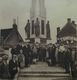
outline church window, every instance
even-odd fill
[[[32,34],[34,34],[34,20],[32,20]]]
[[[42,20],[41,23],[41,30],[42,32],[40,33],[44,34],[44,20]]]

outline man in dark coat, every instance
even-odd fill
[[[64,67],[64,63],[65,59],[64,60],[65,51],[65,47],[62,43],[59,47],[58,56],[58,64],[62,67]]]
[[[7,61],[8,57],[8,55],[4,54],[6,55],[2,56],[3,61],[1,66],[2,78],[2,79],[6,80],[4,79],[9,79],[10,78],[8,65]]]
[[[29,63],[29,56],[27,52],[27,47],[25,46],[23,48],[22,47],[23,53],[25,57],[25,66],[27,67]]]
[[[44,45],[41,50],[42,57],[42,61],[46,61],[46,49]]]
[[[71,52],[69,48],[67,48],[65,54],[64,62],[65,60],[64,64],[66,65],[64,65],[66,70],[66,73],[69,73],[70,71],[71,63],[72,61]]]
[[[15,49],[15,53],[16,55],[20,54],[20,50],[22,49],[22,46],[18,44]]]
[[[52,65],[55,65],[56,63],[56,59],[55,55],[56,49],[55,45],[53,43],[52,50],[52,54],[51,58],[52,62]]]
[[[32,53],[30,45],[28,44],[26,48],[26,53],[28,57],[27,59],[28,63],[28,66],[30,66],[30,65],[32,61],[31,62],[32,58],[31,60],[32,56]]]
[[[12,57],[14,55],[16,55],[16,49],[13,47],[11,50]]]
[[[52,44],[50,44],[47,50],[48,52],[49,59],[48,64],[49,65],[53,64],[52,63]]]
[[[41,52],[42,48],[43,47],[39,46],[38,51],[39,62],[40,61],[42,61],[42,50]]]
[[[15,76],[18,71],[18,68],[17,57],[15,54],[9,62],[9,68],[10,78],[13,79],[14,79]]]

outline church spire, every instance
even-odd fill
[[[30,12],[30,18],[33,18],[35,16],[35,12],[36,0],[32,0],[32,2]]]
[[[40,16],[44,18],[46,18],[46,11],[45,4],[45,0],[39,0],[40,8]]]
[[[31,8],[30,13],[31,18],[35,18],[40,17],[46,18],[46,11],[45,4],[45,0],[32,0]]]

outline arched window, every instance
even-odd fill
[[[34,34],[34,20],[32,20],[32,34]]]
[[[44,20],[41,20],[41,33],[44,34]]]

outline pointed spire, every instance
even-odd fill
[[[32,3],[30,13],[31,18],[34,18],[39,17],[46,18],[46,11],[45,4],[45,0],[32,0]]]
[[[46,18],[46,11],[45,4],[45,0],[39,0],[39,4],[40,10],[40,16]]]
[[[71,23],[71,18],[68,18],[67,21],[67,23]]]
[[[75,24],[75,21],[72,21],[72,24]]]
[[[30,16],[32,19],[35,15],[35,11],[36,5],[36,0],[32,0],[30,12]]]

